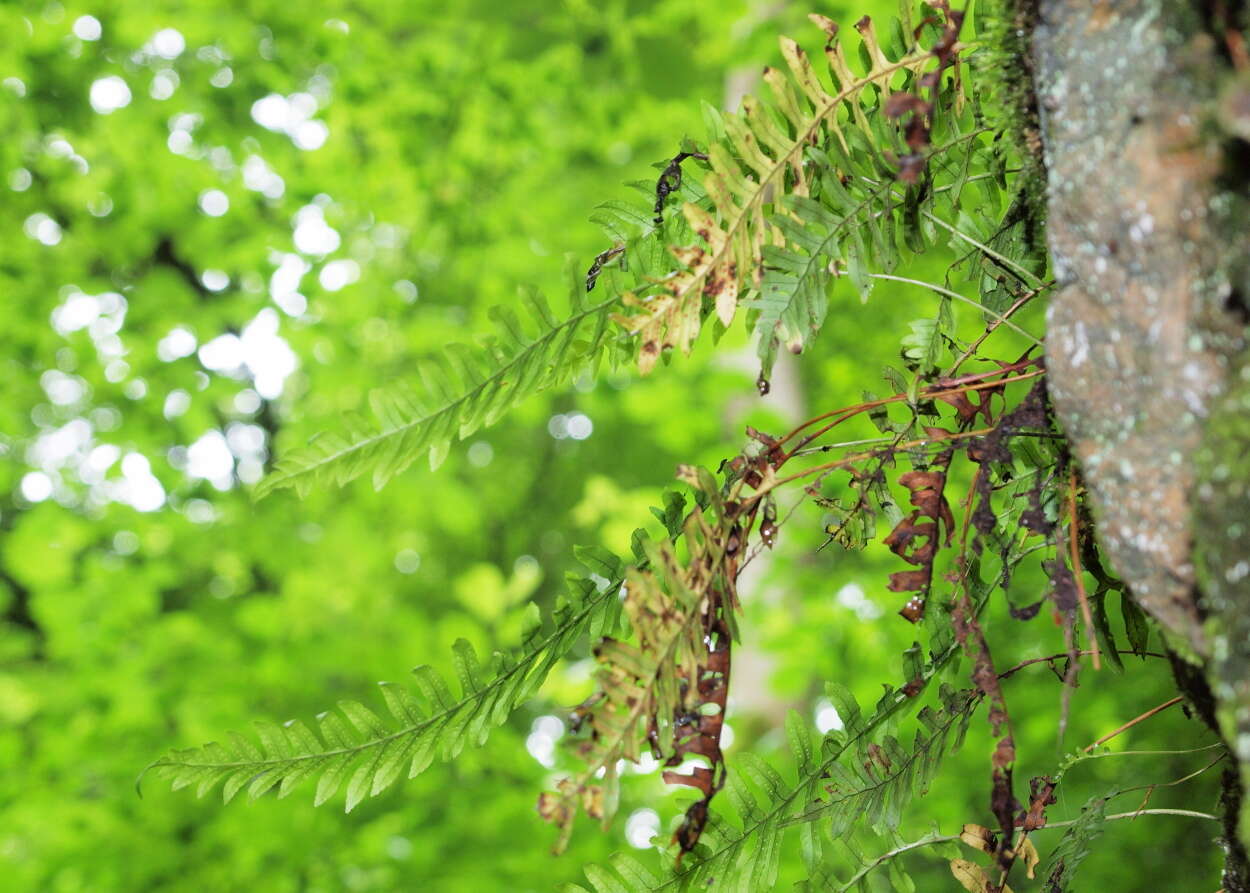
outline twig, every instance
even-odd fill
[[[1033,298],[1056,283],[1053,280],[1027,292],[1019,297],[1001,316],[990,321],[984,332],[973,341],[969,346],[956,360],[947,372],[947,376],[953,375],[963,363],[976,353],[976,351],[995,330]]]
[[[1075,584],[1091,650],[1093,668],[1097,671],[1101,669],[1099,647],[1083,578],[1083,573],[1078,552],[1078,541],[1079,535],[1076,496],[1076,472],[1073,468],[1069,474],[1069,491],[1068,500],[1070,517],[1069,532],[1069,550]]]
[[[1151,793],[1158,787],[1178,786],[1204,773],[1228,757],[1227,751],[1219,755],[1214,759],[1200,768],[1181,777],[1168,782],[1159,782],[1131,787],[1120,791],[1121,794],[1129,793],[1140,790],[1147,790],[1148,794],[1143,803],[1147,802]]]
[[[864,866],[844,884],[837,888],[840,893],[846,893],[851,890],[871,872],[887,862],[907,852],[929,846],[960,841],[960,835],[933,835],[897,847],[879,856]],[[1214,821],[1221,821],[1218,817],[1210,814],[1191,810],[1166,808],[1144,809],[1105,816],[1106,821],[1133,819],[1145,815],[1165,815],[1200,819]],[[1073,819],[1044,824],[1034,831],[1068,827],[1075,824],[1080,819]]]
[[[857,454],[827,463],[820,464],[782,478],[777,478],[768,489],[772,489],[783,484],[820,472],[834,470],[862,461],[873,458],[877,452],[866,452]],[[899,449],[908,449],[918,446],[934,443],[944,444],[953,441],[982,436],[993,430],[991,427],[964,432],[953,433],[948,437],[939,438],[929,437],[903,442],[898,445]]]
[[[943,843],[955,842],[960,840],[959,835],[934,835],[901,845],[879,856],[871,862],[865,865],[845,883],[838,888],[839,893],[844,893],[851,890],[865,877],[875,869],[886,862],[904,853],[927,846]]]
[[[1021,335],[1038,347],[1043,346],[1043,342],[1023,328],[1009,321],[1004,315],[991,310],[979,302],[958,293],[932,283],[891,274],[872,273],[868,274],[868,278],[895,281],[925,287],[942,295],[958,300],[976,307],[983,312],[996,318],[1004,325]]]
[[[1000,678],[1007,678],[1023,668],[1040,663],[1051,663],[1062,658],[1072,657],[1070,653],[1063,652],[1041,657],[1025,660],[1000,674]],[[1161,658],[1166,658],[1166,654],[1155,652],[1137,652],[1130,649],[1118,649],[1116,653]],[[1092,651],[1081,651],[1076,654],[1081,657],[1091,655]]]
[[[1103,736],[1084,748],[1084,752],[1089,752],[1094,748],[1117,736],[1135,725],[1184,700],[1181,696],[1177,696],[1155,707],[1132,719],[1113,731]]]
[[[1155,808],[1109,815],[1105,817],[1107,821],[1137,818],[1142,815],[1169,815],[1202,819],[1214,821],[1220,821],[1219,817],[1206,813],[1191,810],[1168,808]],[[1036,830],[1041,830],[1069,826],[1074,824],[1080,819],[1074,819],[1053,823],[1049,823]]]
[[[1127,756],[1184,755],[1203,752],[1224,747],[1222,743],[1216,742],[1202,747],[1176,750],[1145,750],[1111,751],[1100,753],[1091,753],[1080,760]]]
[[[810,425],[828,418],[837,417],[816,431],[803,437],[786,457],[787,459],[797,451],[805,447],[834,427],[863,412],[892,403],[908,400],[907,394],[897,394],[892,396],[825,413],[810,419],[780,439],[776,445],[782,445]],[[918,399],[930,400],[975,391],[1000,388],[1005,385],[1038,377],[1045,374],[1044,368],[1002,379],[952,387],[953,382],[936,390],[928,389],[917,395]],[[1036,358],[974,376],[979,379],[1012,372],[1041,362]]]
[[[991,371],[976,373],[956,379],[943,382],[938,388],[956,388],[950,391],[942,390],[936,391],[928,390],[918,396],[928,399],[975,389],[962,387],[965,383],[979,381],[1006,373],[1014,372],[1041,364],[1040,359],[1034,358],[1020,361]],[[806,420],[777,441],[777,445],[784,444],[812,425],[835,416],[851,416],[877,407],[907,399],[905,394],[897,394],[890,397],[867,402],[822,413]],[[1007,381],[993,382],[982,385],[982,387],[994,387],[1002,384],[1034,377],[1044,373],[1043,369]],[[804,446],[814,438],[810,435],[800,443],[796,450]]]

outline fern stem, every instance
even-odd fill
[[[955,374],[963,363],[975,354],[977,350],[993,332],[1027,303],[1043,291],[1054,286],[1055,282],[1052,280],[1023,294],[1009,307],[1003,312],[1002,317],[993,319],[987,326],[984,332],[969,345],[945,373],[943,377],[949,377]]]
[[[930,846],[961,841],[960,835],[931,835],[899,846],[882,854],[864,866],[844,884],[838,888],[839,893],[848,893],[870,873],[887,862],[908,852]],[[1104,816],[1106,821],[1130,819],[1145,815],[1167,815],[1215,821],[1221,821],[1217,816],[1193,810],[1166,808],[1155,808]],[[1080,819],[1074,819],[1044,824],[1034,831],[1068,827],[1077,823]]]
[[[1195,818],[1214,821],[1220,821],[1219,817],[1198,811],[1172,808],[1152,808],[1110,815],[1106,816],[1106,821],[1116,820],[1131,819],[1144,815],[1166,815]],[[1053,828],[1066,827],[1074,824],[1080,819],[1075,819],[1050,823],[1034,830],[1043,830]]]
[[[938,285],[920,280],[883,273],[868,274],[869,278],[895,281],[925,287],[935,292],[970,305],[995,318],[1002,324],[1015,331],[1039,347],[1043,347],[1043,342],[1026,330],[1012,322],[1004,315],[990,309],[979,302]]]
[[[845,883],[838,888],[838,893],[848,893],[868,875],[874,870],[889,861],[905,853],[928,846],[960,841],[959,835],[932,835],[899,846],[879,856],[871,862],[866,864]]]
[[[1018,371],[1032,365],[1040,365],[1039,359],[1021,361],[998,369],[969,375],[937,385],[941,390],[928,389],[918,396],[927,399],[933,399],[1032,378],[1045,372],[1041,370],[997,382],[984,382],[994,376]],[[890,397],[883,398],[825,412],[808,419],[777,440],[777,445],[784,445],[807,428],[826,419],[838,416],[845,417],[835,420],[835,425],[850,417],[877,407],[907,400],[907,394],[896,394]],[[805,436],[795,449],[801,449],[821,434],[828,430],[833,425],[823,428],[818,434]],[[976,385],[969,385],[973,382],[983,382]]]
[[[1041,285],[1042,279],[1025,268],[955,227],[951,224],[928,211],[924,209],[923,214],[926,218],[944,228],[959,238],[969,243],[985,254],[1004,266],[1009,267],[1033,282],[1035,287]]]
[[[1081,761],[1092,759],[1127,756],[1183,755],[1203,752],[1223,747],[1222,743],[1216,742],[1205,746],[1194,748],[1175,750],[1144,750],[1112,751],[1100,753],[1089,753],[1082,756]]]
[[[1182,696],[1177,696],[1155,707],[1132,719],[1113,731],[1101,737],[1084,749],[1087,752],[1113,738],[1137,724],[1151,717],[1165,709],[1183,701]]]

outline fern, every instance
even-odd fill
[[[381,682],[380,689],[391,718],[386,720],[356,701],[340,701],[338,711],[328,711],[317,717],[317,734],[299,719],[284,723],[256,722],[259,745],[236,732],[227,743],[212,742],[193,749],[175,751],[146,769],[170,780],[174,790],[194,785],[201,798],[221,782],[226,803],[245,788],[253,800],[278,785],[278,797],[286,797],[300,782],[316,777],[315,806],[333,797],[346,779],[346,810],[351,811],[364,797],[377,795],[395,782],[406,769],[410,779],[426,769],[436,756],[446,761],[456,756],[468,741],[480,747],[491,731],[534,694],[553,667],[584,634],[599,635],[615,625],[616,594],[623,577],[620,560],[603,549],[579,549],[579,557],[589,570],[612,581],[601,589],[589,578],[570,579],[569,601],[555,612],[555,630],[545,636],[533,631],[519,655],[511,658],[496,652],[489,681],[483,681],[483,671],[473,647],[462,638],[453,646],[453,660],[462,695],[456,699],[443,677],[427,664],[412,671],[423,702],[402,686]]]
[[[924,795],[943,758],[960,747],[979,696],[967,691],[956,692],[944,686],[939,696],[943,706],[937,710],[927,707],[917,715],[924,729],[918,732],[911,750],[904,750],[895,738],[886,735],[880,748],[868,747],[863,762],[838,763],[829,769],[832,781],[825,784],[833,789],[828,798],[795,818],[793,822],[807,822],[829,819],[833,837],[841,836],[853,823],[861,822],[891,830],[897,827],[900,819],[899,809],[912,795]]]
[[[935,775],[943,757],[959,747],[979,695],[942,688],[940,711],[927,708],[918,716],[926,731],[919,733],[910,752],[886,735],[879,746],[872,739],[914,702],[914,697],[944,668],[958,650],[952,646],[931,661],[905,690],[887,690],[870,716],[864,716],[855,700],[840,686],[830,688],[844,728],[825,737],[818,754],[803,720],[795,714],[787,720],[787,733],[798,769],[796,783],[788,783],[777,771],[753,754],[739,754],[728,777],[727,795],[740,820],[739,826],[715,815],[708,823],[696,862],[657,880],[632,858],[619,857],[612,866],[621,877],[617,879],[600,866],[586,872],[595,889],[687,890],[712,886],[716,889],[769,890],[775,883],[783,838],[790,827],[799,827],[804,864],[812,877],[822,874],[824,833],[838,839],[855,821],[865,821],[882,830],[897,828],[901,808],[912,796],[924,790]],[[630,886],[632,879],[644,875],[653,879],[646,887]],[[626,887],[603,886],[605,876]],[[870,768],[847,766],[867,761]],[[829,822],[823,830],[818,821]]]
[[[761,387],[766,382],[779,343],[797,353],[825,321],[829,281],[841,260],[863,295],[872,287],[867,268],[892,269],[902,249],[924,250],[920,212],[940,190],[956,205],[981,129],[967,125],[961,84],[954,87],[951,106],[930,111],[933,119],[951,139],[928,155],[964,149],[956,184],[937,191],[930,182],[899,199],[892,191],[904,163],[892,160],[887,148],[899,142],[889,103],[891,96],[906,95],[935,57],[909,31],[900,33],[892,60],[882,48],[869,18],[857,23],[867,70],[857,76],[837,43],[837,25],[821,15],[809,16],[829,37],[825,49],[833,92],[824,87],[802,48],[784,37],[780,47],[791,74],[770,67],[763,74],[774,98],[768,103],[747,96],[740,115],[710,112],[712,140],[708,153],[711,170],[702,180],[712,208],[688,202],[682,212],[703,243],[671,249],[683,269],[669,276],[658,294],[622,297],[629,311],[618,319],[640,338],[639,368],[646,374],[668,346],[688,352],[703,323],[705,298],[721,324],[728,327],[744,294],[752,311],[762,364]]]
[[[414,669],[415,683],[425,703],[400,686],[382,682],[380,690],[392,718],[385,720],[363,705],[349,700],[318,717],[316,734],[298,719],[283,724],[257,723],[258,743],[234,733],[227,744],[213,742],[200,747],[175,751],[143,770],[170,780],[175,790],[194,785],[201,798],[221,783],[226,803],[245,788],[253,800],[278,785],[278,797],[286,797],[300,782],[317,777],[316,806],[328,800],[347,781],[346,807],[349,812],[364,798],[380,793],[396,781],[406,768],[410,779],[426,769],[437,755],[445,761],[454,758],[468,741],[479,747],[492,731],[539,688],[555,664],[584,636],[595,638],[611,633],[618,626],[620,606],[618,592],[626,575],[621,559],[600,547],[580,547],[574,553],[584,567],[605,583],[597,584],[592,577],[569,576],[568,597],[556,605],[553,631],[543,636],[536,622],[518,656],[495,655],[488,682],[473,647],[463,639],[455,643],[452,656],[461,693],[456,699],[444,679],[429,665]],[[651,509],[671,537],[684,525],[685,498],[669,491],[663,508]],[[634,534],[634,552],[640,567],[646,568],[646,534],[641,529]]]
[[[712,761],[711,769],[697,768],[692,776],[665,774],[665,780],[700,787],[709,801],[719,786],[712,779],[724,770],[718,744],[723,712],[714,718],[702,715],[702,708],[713,703],[723,711],[727,679],[729,626],[724,617],[732,609],[735,550],[728,543],[731,530],[740,530],[737,519],[727,513],[714,476],[702,469],[688,469],[682,476],[695,488],[696,504],[680,529],[688,559],[679,559],[676,533],[664,541],[639,543],[647,558],[646,567],[628,571],[623,606],[637,644],[606,637],[593,649],[599,664],[597,693],[577,712],[575,727],[586,726],[590,734],[578,746],[587,768],[539,797],[539,813],[560,828],[556,852],[565,848],[580,804],[593,818],[609,821],[616,808],[616,764],[623,759],[638,763],[643,742],[649,743],[655,756],[669,758],[666,765],[675,765],[685,753],[696,753]],[[710,722],[710,738],[690,739],[690,727],[680,724],[677,717],[701,717],[697,729]],[[708,689],[714,651],[723,660],[711,675],[718,677],[718,684]],[[597,776],[604,779],[603,785],[591,782]]]
[[[728,327],[744,294],[753,313],[765,382],[779,342],[797,352],[824,323],[829,280],[843,260],[853,282],[866,294],[871,285],[867,268],[892,269],[902,247],[924,250],[919,211],[941,191],[956,205],[979,130],[958,131],[962,120],[952,109],[932,112],[954,138],[929,154],[938,155],[958,146],[967,150],[954,187],[909,189],[901,201],[893,191],[897,174],[885,148],[898,142],[897,127],[886,119],[888,97],[915,84],[934,56],[908,33],[891,60],[882,48],[869,19],[857,23],[868,65],[863,75],[854,74],[836,40],[837,27],[823,16],[811,16],[829,37],[825,50],[834,90],[826,91],[802,48],[787,38],[780,43],[791,76],[770,67],[764,76],[774,96],[771,105],[747,96],[741,116],[708,111],[713,139],[702,184],[685,177],[677,194],[683,212],[661,223],[628,202],[605,202],[593,217],[614,240],[607,298],[591,305],[584,298],[599,276],[573,278],[569,318],[558,322],[541,296],[531,292],[524,297],[537,334],[528,334],[511,308],[494,310],[502,336],[479,347],[456,345],[422,365],[423,392],[378,390],[371,398],[374,420],[350,418],[342,431],[325,433],[284,457],[257,489],[258,496],[289,486],[304,494],[317,484],[342,484],[368,473],[379,488],[426,452],[433,468],[443,461],[452,443],[493,422],[527,396],[563,384],[581,370],[595,367],[622,342],[610,328],[611,319],[639,338],[639,369],[647,374],[668,346],[689,352],[709,311]],[[650,184],[633,184],[643,193],[655,194]],[[958,87],[953,106],[963,105]]]
[[[1089,854],[1093,841],[1102,834],[1107,820],[1106,805],[1121,791],[1113,790],[1104,794],[1090,798],[1084,805],[1078,818],[1064,833],[1051,855],[1046,870],[1047,890],[1051,893],[1062,893],[1072,889],[1072,880],[1079,866]]]
[[[445,459],[452,442],[492,423],[523,399],[540,391],[565,384],[581,370],[598,366],[612,345],[609,314],[615,305],[615,298],[587,305],[580,277],[570,269],[571,316],[558,322],[541,293],[528,291],[523,298],[539,334],[529,336],[516,313],[505,306],[492,310],[501,335],[476,348],[456,343],[421,367],[427,398],[408,391],[374,391],[370,400],[376,420],[349,419],[342,432],[322,433],[303,448],[286,455],[256,489],[258,498],[283,487],[294,487],[302,497],[318,484],[341,485],[368,473],[378,489],[426,451],[433,469]]]

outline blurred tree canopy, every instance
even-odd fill
[[[846,282],[834,286],[829,324],[799,365],[783,357],[771,396],[757,396],[755,355],[741,330],[644,380],[626,368],[535,399],[454,451],[438,474],[416,466],[376,493],[365,479],[341,489],[250,498],[272,457],[363,406],[376,384],[414,378],[417,361],[488,324],[486,312],[531,285],[560,298],[566,254],[583,269],[608,245],[588,217],[597,204],[630,194],[626,181],[652,181],[686,138],[703,138],[702,104],[730,104],[775,57],[778,33],[804,34],[810,10],[849,22],[895,5],[630,0],[541,2],[176,3],[97,2],[0,6],[0,211],[6,236],[0,269],[5,311],[0,394],[0,871],[13,890],[544,890],[581,876],[582,866],[668,837],[681,808],[654,768],[625,774],[619,819],[605,834],[585,823],[558,860],[533,800],[572,759],[558,748],[570,707],[589,693],[589,648],[557,667],[536,700],[477,748],[345,813],[298,797],[222,805],[149,785],[136,797],[134,778],[165,747],[215,739],[252,717],[308,717],[423,662],[451,675],[449,643],[463,636],[483,654],[518,641],[530,603],[549,609],[581,543],[625,552],[681,461],[715,466],[741,448],[746,424],[773,431],[881,389],[880,367],[897,362],[908,319],[934,313],[931,292],[883,282],[865,305]],[[784,753],[783,716],[792,707],[823,732],[837,720],[822,683],[836,679],[870,702],[914,636],[884,582],[896,563],[886,549],[820,551],[826,518],[804,507],[746,593],[728,752]],[[1075,691],[1062,743],[1055,726],[1061,687],[1044,665],[1020,673],[1011,690],[1021,780],[1171,696],[1167,666],[1153,661],[1122,677],[1107,669]],[[1116,822],[1081,871],[1086,889],[1215,889],[1219,862],[1211,827],[1181,818]],[[907,825],[913,836],[983,819],[989,732],[979,720]],[[1117,786],[1177,778],[1201,766],[1200,755],[1151,756],[1127,778],[1124,761],[1097,760],[1073,769],[1052,820],[1075,818],[1086,798]],[[1176,709],[1114,741],[1122,749],[1182,750],[1211,740]],[[1064,651],[1061,632],[1041,616],[1002,665]],[[1208,777],[1152,793],[1150,805],[1211,809],[1216,782]],[[946,861],[920,851],[906,859],[922,890],[952,887]],[[1013,582],[1018,601],[1035,601],[1046,583],[1036,566]],[[937,278],[957,255],[954,247],[924,259]],[[799,877],[796,853],[782,854],[782,883]],[[1040,307],[1017,318],[1040,332]],[[983,320],[970,311],[959,324],[975,334]],[[1037,832],[1043,853],[1059,834]],[[997,604],[991,622],[1013,623]]]

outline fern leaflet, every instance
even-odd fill
[[[610,314],[616,299],[587,305],[580,278],[570,270],[572,315],[558,322],[543,297],[533,290],[524,294],[524,300],[540,334],[529,337],[514,310],[497,306],[492,313],[502,337],[489,339],[480,347],[455,344],[422,366],[422,376],[430,398],[403,391],[375,391],[370,398],[376,422],[349,418],[344,432],[322,433],[302,449],[291,451],[257,487],[258,498],[280,488],[293,487],[302,497],[319,483],[341,485],[368,473],[378,489],[427,451],[432,468],[442,463],[452,443],[495,421],[524,398],[567,382],[580,370],[597,366],[612,345]]]
[[[1082,807],[1079,817],[1064,833],[1051,855],[1046,869],[1047,889],[1053,893],[1061,893],[1073,889],[1072,880],[1079,866],[1088,855],[1093,841],[1103,833],[1107,819],[1106,810],[1107,803],[1121,792],[1114,789],[1104,794],[1090,798]]]

